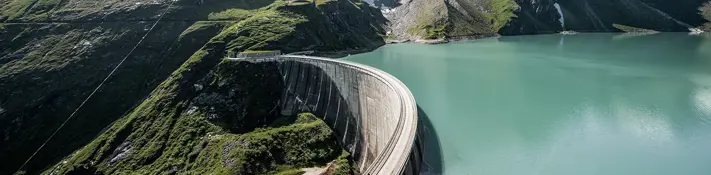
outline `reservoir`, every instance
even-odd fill
[[[659,175],[681,174],[688,175],[711,175],[711,35],[691,36],[685,33],[662,33],[649,35],[631,34],[592,34],[515,36],[456,42],[438,45],[408,44],[387,45],[369,53],[350,56],[344,59],[369,65],[390,73],[405,83],[413,93],[420,109],[420,118],[425,128],[425,174],[476,175],[628,175],[632,174]]]

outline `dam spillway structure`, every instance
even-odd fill
[[[310,112],[320,117],[334,130],[341,145],[353,155],[356,167],[361,174],[372,175],[382,175],[419,174],[422,158],[422,144],[419,130],[417,106],[413,96],[407,87],[395,77],[378,69],[366,65],[333,59],[307,56],[285,55],[242,58],[228,58],[229,60],[276,64],[284,84],[280,102],[281,115],[291,115],[303,112]]]

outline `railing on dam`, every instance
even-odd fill
[[[391,174],[418,174],[421,161],[421,147],[417,136],[418,124],[417,107],[413,96],[406,86],[396,78],[378,69],[355,63],[332,59],[303,56],[278,56],[274,57],[248,58],[238,60],[253,62],[268,62],[277,63],[285,85],[280,106],[284,115],[290,115],[301,112],[311,112],[320,117],[334,130],[343,146],[352,153],[358,168],[362,174],[384,175]]]

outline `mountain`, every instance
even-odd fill
[[[385,19],[378,10],[368,5],[347,0],[325,1],[237,0],[233,1],[213,0],[182,0],[160,1],[122,0],[93,1],[88,0],[0,0],[0,95],[0,141],[0,174],[14,173],[57,128],[64,126],[24,168],[28,174],[34,174],[66,158],[76,160],[70,154],[83,147],[79,152],[84,152],[93,145],[103,145],[101,151],[117,148],[127,138],[143,138],[129,142],[132,148],[147,147],[155,152],[148,157],[135,158],[128,156],[127,160],[154,159],[174,148],[168,145],[174,138],[167,135],[160,137],[162,145],[140,145],[142,141],[154,139],[156,130],[140,131],[141,127],[153,126],[138,121],[149,121],[156,126],[164,126],[158,131],[168,133],[187,127],[174,124],[184,119],[185,104],[197,94],[179,95],[194,88],[193,84],[214,69],[225,68],[220,62],[228,51],[269,50],[275,49],[287,52],[310,50],[326,54],[367,51],[383,45]],[[79,160],[75,163],[100,172],[115,171],[96,167],[110,161],[107,154],[91,158],[91,166]],[[95,93],[93,91],[119,63],[123,63]],[[122,122],[135,117],[139,119],[134,126]],[[238,133],[254,130],[256,126],[244,126]],[[85,105],[63,125],[63,123],[81,104]],[[216,130],[199,130],[198,135],[203,136]],[[117,139],[110,143],[105,143],[105,138]],[[181,98],[155,98],[177,95]],[[86,103],[82,103],[90,94],[94,95]],[[265,120],[258,127],[269,125]],[[122,133],[111,132],[124,128]],[[154,115],[134,116],[138,113]],[[267,114],[244,114],[249,116]],[[196,59],[202,62],[195,66]],[[218,130],[233,131],[229,128]]]
[[[617,26],[625,26],[656,31],[675,32],[689,32],[691,28],[704,28],[705,24],[709,22],[709,0],[688,0],[684,1],[668,0],[404,0],[397,2],[372,1],[386,11],[385,15],[391,22],[390,39],[425,39],[471,37],[497,35],[510,35],[555,33],[567,30],[586,32],[619,32],[624,31]]]

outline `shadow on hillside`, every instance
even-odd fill
[[[377,7],[384,7],[392,9],[398,7],[402,5],[398,0],[372,0],[372,4]],[[369,1],[369,2],[371,1],[367,0],[365,1]]]

